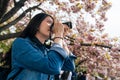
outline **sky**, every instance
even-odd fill
[[[112,7],[108,10],[107,14],[108,20],[105,24],[105,32],[107,32],[108,33],[110,37],[120,37],[120,8],[119,10],[120,6],[120,0],[111,0],[112,4]]]

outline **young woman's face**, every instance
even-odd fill
[[[53,23],[53,19],[49,16],[45,18],[42,22],[39,27],[39,30],[40,34],[44,35],[43,36],[48,38],[50,34],[50,28]]]

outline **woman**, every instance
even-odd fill
[[[15,78],[14,80],[54,80],[54,75],[59,74],[61,70],[73,71],[75,67],[74,66],[74,61],[75,57],[71,54],[70,54],[68,49],[66,49],[67,46],[65,45],[64,44],[63,38],[64,28],[62,24],[57,21],[56,23],[55,21],[55,25],[54,25],[54,21],[52,17],[49,15],[44,13],[40,13],[33,17],[32,19],[19,37],[13,42],[12,47],[12,70],[8,76],[7,80],[8,80],[19,71],[20,71]],[[44,44],[47,39],[50,38],[52,32],[52,28],[55,35],[54,42],[51,47],[50,49],[47,49]],[[22,69],[21,72],[20,69],[21,69]],[[54,26],[53,28],[53,24]],[[65,47],[65,50],[64,48]]]

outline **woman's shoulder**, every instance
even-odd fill
[[[16,38],[13,43],[14,46],[16,44],[19,45],[17,44],[22,45],[30,43],[30,39],[28,38],[22,38],[18,37],[20,38]]]
[[[31,40],[28,38],[21,38],[19,37],[15,39],[14,42],[14,43],[18,42],[16,43],[23,42],[29,42]]]

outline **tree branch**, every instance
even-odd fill
[[[107,48],[111,49],[111,46],[109,46],[98,44],[94,44],[96,46],[101,47]],[[81,46],[92,46],[93,44],[87,43],[81,43]]]
[[[77,67],[89,59],[86,59],[88,58],[81,60],[76,64],[76,68]]]
[[[22,31],[21,32],[13,33],[2,35],[0,35],[0,41],[12,38],[18,37],[21,33]]]
[[[34,6],[26,10],[18,17],[13,21],[7,24],[8,25],[0,26],[0,32],[8,28],[16,23],[24,17],[26,13],[34,9],[38,8],[39,5],[42,5],[40,4],[35,6]]]
[[[113,47],[111,46],[109,46],[101,44],[94,44],[94,46],[107,48],[110,49]],[[80,43],[81,46],[93,46],[93,44],[89,43]],[[70,40],[70,41],[74,42],[75,39],[69,36],[65,36],[69,38],[65,38],[66,40]],[[69,45],[75,45],[73,44],[75,43],[71,44]],[[119,49],[118,51],[120,51]]]
[[[24,2],[27,0],[19,0],[19,2],[17,2],[15,7],[14,7],[8,12],[3,16],[2,17],[0,21],[0,24],[6,21],[10,18],[23,6],[24,6]]]
[[[16,2],[17,4],[16,0],[12,0],[14,1],[14,6],[16,6]]]
[[[112,46],[109,46],[101,44],[94,44],[95,45],[94,46],[107,48],[110,49],[112,49]],[[93,44],[87,43],[81,43],[81,46],[92,46]],[[119,49],[118,51],[120,51]]]

